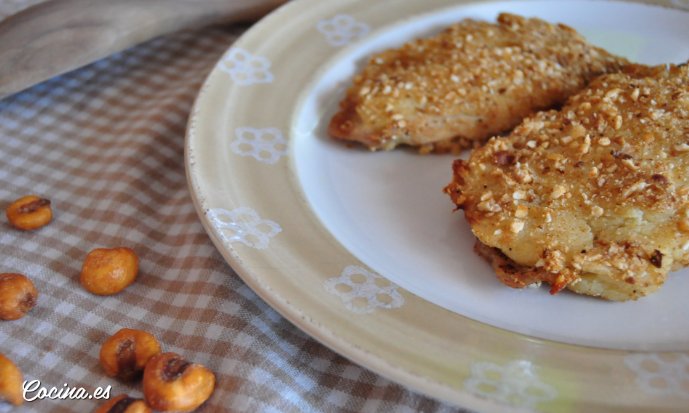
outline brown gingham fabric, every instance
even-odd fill
[[[127,385],[105,375],[98,361],[100,346],[109,335],[124,327],[143,329],[156,335],[165,351],[174,351],[211,368],[218,378],[215,393],[198,411],[269,412],[447,412],[455,408],[417,394],[346,360],[298,330],[254,294],[217,252],[198,220],[186,182],[183,160],[185,128],[190,109],[202,81],[224,51],[249,25],[180,32],[159,38],[48,81],[0,101],[0,207],[4,210],[11,201],[26,194],[37,194],[53,201],[54,221],[38,231],[24,232],[11,228],[3,214],[0,226],[0,272],[21,272],[32,279],[40,293],[37,306],[21,320],[0,322],[0,351],[20,366],[26,380],[39,379],[43,387],[83,387],[89,390],[112,385],[112,397],[124,392],[141,398],[141,383]],[[80,287],[78,279],[84,257],[92,248],[126,246],[135,250],[140,258],[139,279],[122,293],[108,297],[93,296]],[[24,412],[89,412],[103,401],[87,400],[37,400],[10,411]],[[38,1],[0,0],[0,19]]]

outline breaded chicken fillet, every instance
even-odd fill
[[[400,144],[418,146],[421,152],[453,152],[482,143],[489,137],[510,130],[529,114],[560,105],[571,95],[579,91],[592,79],[600,74],[617,71],[628,62],[590,44],[572,28],[561,24],[553,25],[537,18],[528,19],[510,14],[501,14],[496,23],[467,19],[432,37],[412,41],[395,50],[386,51],[372,57],[361,73],[357,75],[329,125],[329,134],[336,139],[359,142],[372,150],[391,149]]]
[[[474,151],[468,161],[455,160],[453,180],[444,190],[462,210],[478,241],[476,251],[491,261],[501,281],[512,288],[547,282],[554,294],[565,287],[577,293],[619,301],[639,298],[657,289],[665,280],[669,272],[689,265],[689,65],[650,68],[632,66],[624,73],[604,75],[592,81],[587,89],[570,98],[561,109],[542,112],[528,118],[504,138],[493,137],[485,146]]]

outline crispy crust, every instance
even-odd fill
[[[536,111],[562,104],[567,97],[580,90],[594,77],[602,73],[617,71],[628,62],[591,45],[574,30],[562,24],[554,25],[538,19],[528,19],[510,14],[500,14],[497,24],[468,19],[454,25],[435,36],[410,42],[395,50],[389,50],[374,56],[354,81],[329,125],[329,133],[334,138],[362,143],[372,150],[391,149],[400,144],[416,146],[423,152],[455,152],[475,145],[496,134],[507,131],[518,124],[524,117]]]
[[[658,289],[665,279],[665,274],[655,268],[648,268],[648,263],[642,256],[646,253],[634,245],[619,246],[601,245],[599,251],[615,251],[615,253],[606,254],[608,259],[616,259],[622,262],[633,262],[643,277],[629,278],[625,271],[576,272],[566,268],[553,272],[548,270],[558,263],[558,256],[551,251],[545,250],[543,254],[543,266],[530,266],[520,265],[503,253],[500,249],[491,247],[477,241],[474,248],[475,252],[491,264],[499,280],[504,284],[513,288],[522,288],[532,286],[539,286],[544,282],[550,285],[550,293],[555,294],[565,288],[579,294],[593,296],[615,301],[635,300]]]
[[[689,265],[689,66],[635,67],[623,73],[605,75],[593,81],[587,89],[569,99],[561,110],[541,112],[527,119],[505,138],[493,138],[483,147],[474,151],[468,161],[455,160],[453,181],[444,190],[463,211],[475,235],[486,248],[499,250],[516,271],[502,271],[504,260],[499,261],[483,248],[478,249],[497,266],[499,278],[508,285],[518,287],[541,281],[551,284],[553,293],[565,287],[576,292],[616,300],[636,299],[653,291],[664,282],[668,272]]]

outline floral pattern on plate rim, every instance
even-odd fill
[[[327,279],[324,286],[327,291],[339,297],[342,301],[347,309],[357,314],[368,314],[372,313],[377,309],[392,309],[401,307],[404,303],[404,297],[400,294],[399,287],[382,276],[357,265],[349,265],[341,272],[340,276]]]
[[[235,129],[234,138],[230,146],[231,150],[236,154],[242,156],[255,158],[257,161],[268,164],[274,164],[278,162],[280,158],[287,155],[287,141],[281,131],[277,128],[267,128],[239,127]]]
[[[241,207],[231,210],[219,208],[211,209],[207,211],[207,217],[212,224],[217,230],[221,238],[228,244],[239,242],[249,247],[262,250],[267,248],[272,238],[282,231],[281,226],[275,222],[270,220],[261,218],[255,210],[247,207]]]
[[[274,75],[271,71],[271,63],[268,58],[261,56],[257,56],[244,49],[237,47],[231,47],[222,59],[218,66],[220,70],[230,75],[233,81],[240,86],[247,86],[255,84],[268,83],[272,83],[274,79]]]
[[[554,400],[558,394],[557,389],[541,380],[536,371],[536,366],[529,360],[515,360],[503,365],[487,362],[475,362],[471,364],[471,375],[464,383],[466,389],[476,395],[498,401],[509,406],[530,408],[534,409],[541,403]]]
[[[340,47],[346,45],[367,35],[370,30],[369,26],[365,23],[358,21],[352,16],[343,14],[339,14],[329,19],[323,19],[319,21],[316,26],[317,30],[324,35],[327,43],[334,47]]]
[[[627,355],[624,359],[624,364],[636,375],[635,380],[638,387],[647,394],[665,396],[677,396],[689,400],[689,354],[679,353],[669,353],[665,354],[651,353],[636,353]]]

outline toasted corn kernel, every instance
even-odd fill
[[[93,413],[151,413],[151,410],[142,399],[135,399],[125,394],[121,394],[109,400],[97,408]]]
[[[107,339],[103,344],[100,351],[100,361],[103,368],[108,376],[120,378],[125,381],[129,381],[137,379],[141,376],[148,360],[162,351],[159,343],[153,335],[144,331],[126,328],[123,328]]]
[[[94,294],[101,295],[110,295],[118,293],[135,281],[138,271],[138,258],[132,249],[124,247],[120,247],[111,249],[103,248],[93,249],[86,257],[83,264],[80,279],[82,286],[88,291]]]
[[[2,354],[0,354],[0,402],[5,401],[17,406],[21,405],[23,402],[23,391],[22,387],[23,377],[21,372],[17,366],[9,359]]]
[[[215,384],[215,375],[203,365],[190,363],[175,353],[163,353],[151,358],[145,368],[143,380],[143,391],[146,402],[155,410],[164,411],[177,411],[188,412],[194,410],[206,401],[213,392]]]
[[[12,273],[2,273],[0,276],[0,319],[5,320],[15,320],[22,317],[35,306],[38,297],[38,293],[32,281],[22,274]]]
[[[51,202],[47,199],[39,197],[35,195],[30,195],[19,198],[9,205],[6,210],[6,215],[9,222],[13,227],[22,230],[32,230],[40,228],[48,224],[52,219],[52,215]]]

